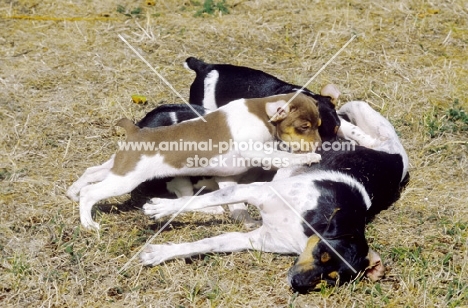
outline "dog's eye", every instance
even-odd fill
[[[328,252],[324,252],[324,254],[323,252],[320,258],[321,262],[324,263],[328,262],[331,258],[331,257]]]
[[[309,122],[303,122],[305,123],[301,124],[300,129],[304,131],[310,128],[311,127],[311,123]]]

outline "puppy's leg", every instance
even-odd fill
[[[125,194],[130,192],[142,182],[138,177],[132,176],[120,176],[109,172],[106,178],[100,182],[95,184],[91,184],[82,188],[80,192],[80,218],[82,225],[86,228],[90,228],[99,229],[99,224],[92,219],[92,213],[91,213],[93,205],[101,200],[108,198]]]
[[[175,193],[178,198],[186,196],[193,196],[193,190],[194,186],[192,184],[189,177],[175,177],[173,180],[167,183],[167,189],[171,192]],[[224,209],[220,206],[215,206],[217,207],[206,208],[198,210],[198,211],[209,214],[220,214],[224,213]]]
[[[226,252],[237,252],[251,249],[269,252],[288,253],[293,253],[296,251],[280,251],[274,242],[264,228],[264,226],[247,233],[240,233],[236,232],[228,233],[190,243],[155,245],[150,245],[141,253],[140,257],[144,265],[156,265],[168,260],[179,258],[185,258],[200,254]]]
[[[265,198],[271,197],[271,191],[263,187],[264,183],[252,183],[248,184],[230,186],[207,194],[194,197],[184,197],[177,199],[168,199],[154,198],[148,203],[143,206],[144,213],[157,219],[179,212],[184,212],[197,210],[208,207],[216,206],[224,204],[229,204],[247,202],[254,205],[261,204]]]
[[[88,168],[80,178],[70,186],[66,193],[67,196],[74,201],[79,201],[79,194],[81,189],[91,183],[96,182],[102,181],[109,173],[114,164],[115,153],[113,154],[110,159],[101,165]]]
[[[185,196],[192,196],[193,194],[193,186],[189,178],[187,177],[176,177],[171,180],[171,181],[167,182],[166,187],[168,191],[173,193],[179,198]]]
[[[247,211],[247,207],[245,203],[236,203],[228,205],[232,219],[235,221],[243,222],[247,229],[252,229],[259,226],[260,222],[253,219]],[[221,189],[228,187],[237,185],[237,180],[239,177],[235,178],[237,179],[230,182],[229,177],[218,177],[214,179],[218,182],[220,190]]]
[[[405,176],[408,170],[409,160],[405,150],[404,149],[394,128],[390,122],[378,112],[371,108],[367,103],[360,101],[352,101],[354,102],[349,102],[342,106],[338,112],[340,114],[345,114],[350,120],[354,124],[358,127],[360,131],[374,139],[375,141],[371,148],[393,154],[399,154],[402,156],[404,168],[403,176]],[[345,121],[341,121],[346,123],[351,124]],[[359,140],[356,140],[360,145]]]
[[[341,124],[338,132],[338,136],[344,138],[348,140],[355,141],[360,145],[369,148],[374,148],[379,144],[379,140],[370,135],[365,132],[359,127],[351,123],[341,119]]]

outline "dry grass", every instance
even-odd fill
[[[468,77],[468,6],[463,0],[432,2],[417,0],[385,1],[243,1],[226,1],[231,14],[193,17],[200,7],[189,1],[157,1],[153,7],[143,1],[84,1],[0,1],[0,117],[1,121],[0,170],[0,306],[5,307],[103,307],[107,306],[198,307],[213,306],[250,307],[384,307],[458,307],[468,304],[468,201],[468,140],[465,120],[447,116],[445,112],[467,110]],[[309,87],[314,90],[331,81],[342,89],[342,102],[354,99],[365,99],[391,120],[399,133],[411,159],[411,182],[400,200],[368,226],[368,238],[372,247],[380,253],[388,268],[386,279],[374,284],[364,280],[303,296],[294,295],[287,287],[286,272],[294,257],[254,252],[210,256],[190,262],[179,260],[152,268],[142,267],[135,261],[123,276],[116,272],[164,222],[152,222],[139,212],[102,211],[97,218],[103,227],[99,234],[80,229],[77,205],[64,196],[65,190],[86,168],[103,162],[115,151],[119,133],[112,126],[122,116],[138,119],[160,102],[174,103],[179,101],[117,37],[120,32],[186,97],[193,76],[180,65],[187,56],[197,56],[211,62],[225,62],[259,68],[288,81],[300,84],[306,81],[355,33],[359,36]],[[187,214],[178,218],[155,242],[187,241],[243,228],[222,217]],[[132,104],[129,97],[136,93],[146,95],[150,102],[146,107]],[[137,7],[143,8],[140,14],[124,15]],[[110,204],[120,204],[126,197],[106,201]]]

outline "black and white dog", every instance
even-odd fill
[[[171,259],[188,257],[205,253],[232,252],[252,249],[285,254],[299,254],[298,259],[288,272],[288,281],[293,289],[300,292],[307,292],[315,288],[323,281],[332,285],[349,281],[363,271],[373,281],[380,279],[384,274],[385,269],[379,255],[370,249],[365,238],[365,223],[370,216],[389,206],[399,198],[400,191],[408,179],[408,157],[392,125],[383,117],[364,102],[349,102],[338,111],[346,125],[342,126],[343,135],[358,142],[362,141],[373,148],[360,146],[322,153],[322,162],[311,166],[281,169],[272,182],[231,186],[193,199],[186,197],[174,200],[154,198],[143,207],[146,214],[159,219],[180,211],[189,211],[222,204],[246,202],[257,207],[261,214],[263,223],[259,228],[247,233],[233,232],[189,243],[149,245],[140,257],[144,264],[155,265]]]
[[[262,71],[246,67],[227,64],[209,64],[193,57],[190,57],[185,60],[184,66],[196,72],[196,77],[190,88],[190,96],[189,103],[195,105],[200,105],[211,111],[236,99],[266,97],[274,95],[291,93],[300,90],[301,86],[290,84]],[[321,124],[318,129],[323,142],[335,139],[340,124],[340,120],[336,113],[335,106],[339,93],[333,92],[338,90],[330,88],[330,91],[326,91],[319,94],[314,93],[306,88],[302,92],[314,98],[318,103],[318,107],[321,120]]]

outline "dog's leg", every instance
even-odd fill
[[[167,183],[167,189],[171,192],[175,193],[178,198],[189,196],[193,196],[193,185],[188,177],[175,177],[174,179]],[[208,214],[223,214],[224,210],[220,205],[215,207],[207,208],[196,210]]]
[[[168,260],[179,258],[185,258],[197,255],[209,253],[232,252],[242,251],[250,249],[269,251],[272,250],[266,236],[262,237],[261,227],[257,229],[247,233],[232,232],[190,243],[150,245],[140,254],[141,262],[146,265],[156,265]]]
[[[341,120],[341,124],[338,132],[338,136],[344,138],[348,140],[356,141],[360,145],[369,148],[374,148],[379,144],[379,140],[366,133],[359,127],[355,125],[344,120]]]
[[[110,170],[113,166],[114,162],[115,154],[113,154],[110,159],[101,165],[88,168],[80,178],[70,186],[66,193],[67,196],[74,201],[79,201],[79,196],[81,189],[91,183],[96,182],[102,181],[108,175]]]
[[[86,228],[90,228],[99,229],[99,224],[92,219],[92,209],[93,205],[101,200],[131,192],[135,188],[142,182],[137,177],[127,176],[120,176],[109,172],[106,178],[99,183],[87,185],[80,190],[80,218],[82,225]]]
[[[243,222],[247,229],[252,229],[258,227],[261,223],[253,219],[247,211],[247,207],[245,203],[234,203],[228,205],[231,214],[231,218],[235,221]],[[230,181],[226,178],[216,178],[220,189],[228,187],[237,185],[237,181]]]
[[[177,199],[170,199],[154,198],[148,203],[143,206],[144,213],[157,219],[179,212],[184,212],[198,210],[204,208],[226,204],[241,203],[246,202],[250,204],[261,204],[265,198],[271,197],[271,192],[268,190],[262,187],[266,183],[253,183],[249,184],[246,184],[231,186],[207,194],[194,197],[184,197]]]
[[[187,177],[175,177],[170,181],[166,183],[166,187],[168,191],[173,193],[179,198],[185,196],[192,196],[193,194],[193,186],[189,178]]]
[[[232,252],[251,249],[280,253],[298,253],[304,248],[302,244],[306,239],[299,221],[294,221],[296,215],[291,212],[281,199],[277,198],[274,192],[267,187],[273,183],[253,183],[231,186],[200,196],[190,198],[186,197],[177,200],[169,199],[153,199],[155,203],[144,205],[145,214],[160,218],[174,213],[188,211],[220,204],[246,202],[258,207],[262,214],[269,218],[259,229],[246,233],[229,233],[191,243],[184,243],[168,245],[150,245],[140,256],[144,264],[157,264],[171,259],[188,257],[199,254],[219,252]],[[282,183],[273,184],[279,192],[283,187],[287,191],[295,185],[286,181]]]
[[[343,120],[342,122],[358,128],[362,132],[371,138],[376,141],[369,147],[371,148],[393,154],[399,154],[402,156],[404,168],[403,177],[405,176],[408,170],[409,162],[407,154],[402,145],[394,128],[390,122],[378,112],[371,108],[366,102],[357,101],[347,103],[340,108],[339,114],[344,114],[348,117],[352,124]],[[361,144],[359,140],[355,140],[361,145],[366,146],[365,144]]]

